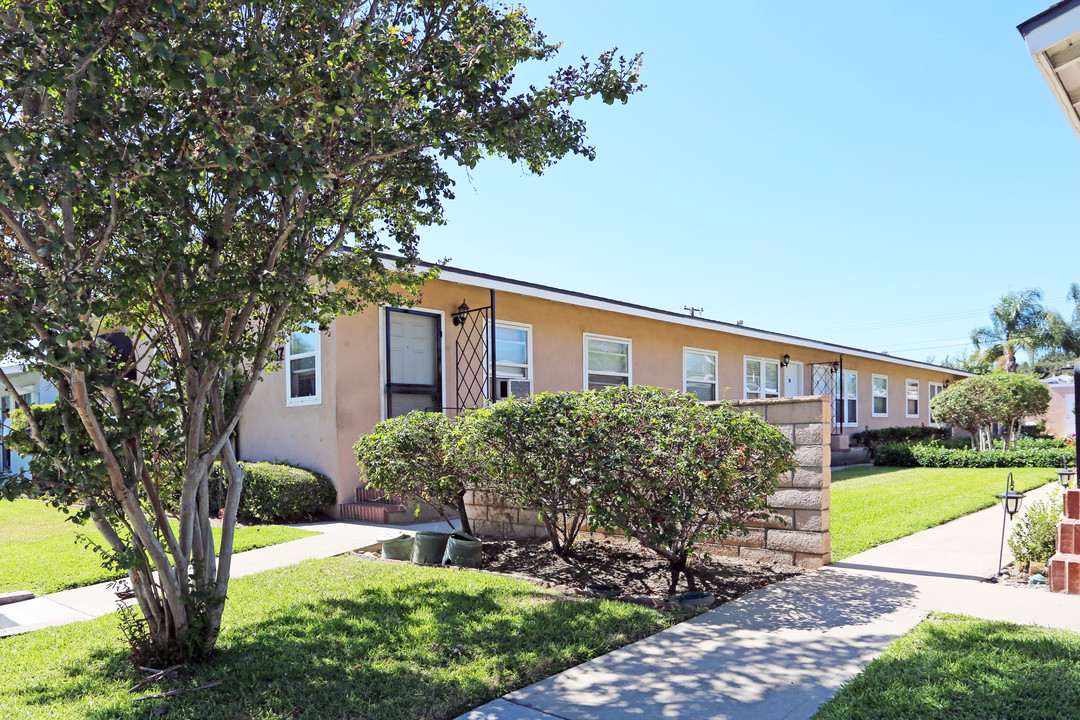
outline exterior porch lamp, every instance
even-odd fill
[[[453,323],[455,326],[462,325],[466,320],[470,311],[471,310],[463,298],[463,302],[459,305],[457,310],[453,314]]]
[[[784,354],[781,359],[781,366],[786,367],[789,365],[790,361],[790,355],[788,354]]]
[[[1005,537],[1005,533],[1006,519],[1011,520],[1019,510],[1023,499],[1026,495],[1023,493],[1015,491],[1014,486],[1013,473],[1009,472],[1007,478],[1006,488],[1005,492],[997,495],[997,497],[1001,502],[1003,510],[1003,517],[1001,543],[999,553],[998,571],[993,579],[995,582],[997,577],[1006,574],[1002,567],[1003,557],[1003,549]]]

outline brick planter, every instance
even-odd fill
[[[1057,527],[1057,553],[1050,559],[1049,576],[1051,592],[1061,592],[1069,594],[1080,594],[1080,489],[1069,489],[1065,491],[1063,501],[1064,517]]]

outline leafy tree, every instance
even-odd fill
[[[976,374],[987,374],[993,371],[995,366],[995,359],[990,353],[974,349],[967,353],[958,352],[955,357],[946,355],[939,364],[945,367]],[[934,363],[934,359],[929,357],[928,362]]]
[[[1020,424],[1025,417],[1037,416],[1046,412],[1050,397],[1048,388],[1031,375],[1000,373],[965,378],[953,383],[931,401],[931,412],[936,419],[964,430],[971,434],[973,447],[979,450],[992,449],[991,427],[995,422],[1006,426],[1005,448],[1015,447]]]
[[[1033,359],[1037,350],[1053,346],[1054,341],[1046,308],[1041,303],[1042,291],[1033,287],[1020,292],[1007,292],[991,310],[991,324],[972,330],[971,339],[977,350],[986,349],[986,355],[991,359],[1004,356],[1006,360],[1006,372],[1017,373],[1018,365],[1016,357],[1017,347],[1026,350]]]
[[[1020,426],[1025,418],[1039,416],[1046,413],[1050,400],[1050,392],[1048,387],[1032,375],[1016,374],[999,374],[991,376],[995,384],[1003,396],[1000,405],[1000,415],[997,421],[1006,427],[1005,449],[1015,449],[1020,435]]]
[[[326,329],[332,318],[376,302],[405,303],[422,278],[411,273],[418,225],[442,222],[442,201],[454,195],[445,164],[475,165],[483,156],[498,154],[539,173],[569,152],[592,157],[583,123],[568,112],[570,102],[597,94],[610,104],[637,91],[637,64],[605,53],[596,61],[556,71],[545,85],[513,93],[513,71],[523,62],[550,60],[557,52],[521,9],[496,9],[481,0],[242,0],[231,4],[217,0],[10,0],[0,10],[0,220],[0,356],[16,352],[58,388],[58,433],[47,432],[28,412],[28,432],[37,447],[38,468],[51,467],[53,501],[82,506],[126,568],[155,649],[162,657],[205,656],[216,642],[229,579],[232,539],[243,478],[229,438],[258,379],[277,359],[272,349],[305,325]],[[228,478],[220,557],[215,555],[208,509],[208,472],[219,458]],[[160,487],[180,484],[179,532],[170,529]],[[43,491],[31,479],[8,478],[4,495]],[[375,253],[393,245],[406,260],[389,269]]]
[[[465,493],[471,489],[479,471],[483,448],[470,441],[460,419],[447,418],[443,413],[413,411],[403,416],[387,419],[377,424],[371,433],[361,436],[354,447],[368,486],[391,495],[426,504],[434,509],[449,523],[446,506],[456,507],[462,530],[472,533],[464,500]]]

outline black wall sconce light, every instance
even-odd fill
[[[466,320],[470,311],[471,310],[463,298],[463,301],[458,308],[453,314],[453,324],[456,326],[463,324]]]
[[[780,365],[783,367],[787,367],[790,362],[790,354],[784,354],[781,359]]]

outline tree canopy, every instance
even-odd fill
[[[985,350],[988,359],[1005,357],[1007,373],[1016,373],[1018,368],[1016,353],[1018,348],[1026,350],[1033,360],[1037,351],[1055,346],[1055,340],[1050,325],[1050,314],[1042,303],[1042,291],[1036,288],[1030,288],[1023,291],[1006,293],[991,310],[991,324],[972,330],[971,339],[977,350]]]
[[[990,438],[990,427],[995,423],[999,423],[1006,428],[1005,448],[1014,447],[1023,418],[1041,415],[1046,412],[1050,397],[1049,389],[1037,379],[1028,375],[998,372],[961,379],[935,396],[931,402],[931,413],[935,419],[960,428],[971,434],[973,447],[988,449]]]
[[[571,102],[597,95],[610,104],[638,91],[638,61],[609,54],[554,72],[543,86],[514,90],[514,69],[528,61],[550,61],[558,52],[521,8],[498,9],[480,0],[101,0],[10,0],[0,12],[0,220],[0,355],[16,352],[59,389],[54,417],[44,427],[13,391],[36,447],[35,477],[49,477],[49,488],[26,477],[4,480],[4,495],[45,492],[56,504],[80,503],[107,540],[112,557],[124,563],[156,649],[166,656],[206,654],[215,643],[228,582],[232,535],[243,477],[229,439],[259,376],[276,362],[275,347],[303,325],[327,327],[333,317],[378,302],[406,303],[422,278],[411,272],[419,226],[443,221],[442,202],[454,196],[447,164],[471,165],[496,154],[538,173],[570,152],[592,157],[583,122],[569,113]],[[229,478],[220,557],[215,557],[207,506],[207,472],[219,458]],[[180,483],[179,530],[170,529],[161,487]],[[377,253],[393,248],[404,260],[389,268]]]

